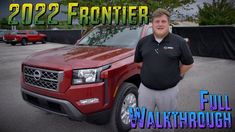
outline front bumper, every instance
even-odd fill
[[[9,43],[19,43],[19,41],[15,40],[3,40],[4,42]]]
[[[60,115],[69,117],[70,118],[76,120],[84,120],[84,118],[85,116],[74,106],[69,102],[65,100],[58,99],[45,96],[34,93],[22,88],[21,87],[21,92],[24,100],[30,104],[36,107],[45,111],[46,111]]]
[[[19,40],[15,39],[4,39],[4,37],[2,41],[9,43],[19,43]]]

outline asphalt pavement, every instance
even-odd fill
[[[47,113],[36,108],[35,108],[23,101],[20,91],[20,70],[21,64],[24,58],[33,53],[39,51],[52,48],[66,46],[65,44],[48,43],[46,44],[32,44],[25,46],[18,45],[14,46],[0,42],[0,132],[110,132],[111,129],[109,125],[97,125],[88,123],[84,121],[83,122],[73,121],[65,117]],[[212,94],[229,95],[229,105],[234,109],[230,112],[235,115],[235,61],[233,60],[220,59],[216,58],[194,57],[195,62],[193,68],[188,72],[180,83],[179,95],[178,96],[178,111],[200,111],[199,106],[199,90],[208,90]],[[235,116],[234,116],[232,120],[233,129],[197,129],[193,130],[187,129],[179,129],[175,132],[188,132],[186,131],[195,132],[193,131],[212,132],[216,131],[223,132],[227,131],[230,132],[235,131]],[[208,104],[206,109],[209,109]]]

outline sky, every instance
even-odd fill
[[[202,6],[204,2],[210,3],[214,0],[196,0],[196,2],[195,3],[190,5],[191,10],[187,11],[185,11],[180,8],[179,9],[180,12],[184,15],[188,15],[190,16],[197,13],[198,11],[197,5]],[[2,19],[4,17],[8,17],[10,15],[9,6],[14,0],[1,0],[0,5],[0,19]],[[21,5],[24,3],[32,3],[34,5],[37,3],[41,2],[48,3],[59,1],[60,0],[23,0],[15,2]],[[58,13],[60,14],[56,15],[55,19],[58,20],[65,20],[67,19],[67,15],[62,13]],[[67,7],[65,6],[61,6],[61,10],[66,10]],[[16,16],[16,19],[20,19],[20,13],[17,18]]]
[[[189,4],[189,8],[193,8],[190,10],[186,10],[188,11],[183,10],[180,6],[178,9],[179,10],[181,14],[190,16],[195,15],[198,13],[198,7],[196,6],[198,6],[202,7],[203,5],[203,3],[212,3],[213,0],[195,0],[196,2],[190,5]]]

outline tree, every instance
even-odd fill
[[[212,0],[214,1],[210,4],[211,3],[204,3],[204,5],[202,8],[198,6],[199,11],[198,16],[199,25],[228,25],[235,24],[235,6],[233,6],[233,3],[228,1],[229,0]]]
[[[162,8],[166,9],[173,14],[181,13],[176,10],[174,13],[173,10],[179,7],[184,7],[182,8],[188,10],[188,5],[193,3],[196,1],[194,0],[140,0],[142,1],[138,0],[61,0],[59,3],[66,6],[70,2],[78,2],[79,4],[79,6],[85,6],[89,7],[96,6],[126,6],[130,5],[143,6],[148,6],[149,12],[149,16],[151,19],[151,15],[155,9],[156,10],[158,8]],[[93,27],[93,25],[86,25],[88,26],[82,27],[88,30],[87,31]],[[67,14],[69,12],[64,11],[62,12]],[[76,12],[79,12],[79,10],[77,7]],[[73,19],[80,19],[75,17],[74,17]]]
[[[49,14],[46,13],[40,17],[40,20],[45,22],[44,23],[43,25],[34,25],[34,27],[32,28],[37,29],[46,29],[50,28],[50,24],[49,26],[47,22],[48,18],[47,20]]]
[[[150,13],[154,11],[154,10],[158,8],[162,8],[166,9],[171,12],[176,8],[178,7],[182,7],[182,6],[187,9],[187,5],[191,4],[195,2],[195,0],[141,0],[143,1],[137,0],[61,0],[60,3],[64,5],[66,5],[70,2],[78,2],[80,6],[89,6],[87,7],[95,6],[99,6],[116,5],[122,6],[127,5],[145,5],[149,7],[149,9]]]
[[[155,9],[156,10],[158,8],[163,8],[167,10],[172,14],[182,14],[177,10],[173,10],[179,7],[181,7],[186,10],[190,10],[189,5],[195,2],[195,0],[141,0],[143,1],[137,0],[61,0],[59,3],[63,5],[67,6],[69,2],[78,2],[79,4],[79,6],[85,6],[89,7],[96,6],[111,6],[115,5],[122,6],[134,5],[139,6],[143,5],[148,6],[149,12],[149,16],[151,19],[151,15]],[[66,14],[69,12],[65,11],[61,11]],[[76,9],[76,12],[79,12],[79,9]],[[73,18],[76,19],[78,18]]]
[[[7,18],[2,18],[0,21],[0,28],[3,29],[10,29],[11,27],[12,26],[8,25],[8,21]]]

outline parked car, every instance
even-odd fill
[[[134,52],[139,39],[151,33],[152,32],[147,32],[151,26],[146,25],[144,26],[100,26],[96,27],[86,35],[77,41],[76,45],[47,50],[36,53],[26,58],[22,64],[21,92],[24,100],[36,107],[46,111],[69,117],[69,118],[77,120],[84,120],[99,124],[107,123],[109,120],[114,127],[113,128],[119,131],[127,131],[130,129],[129,106],[135,107],[137,106],[138,88],[140,84],[140,72],[141,64],[134,63]]]
[[[3,37],[5,33],[7,30],[3,29],[0,29],[0,41],[3,41]]]
[[[29,42],[31,42],[35,44],[37,42],[42,42],[43,44],[46,43],[47,36],[45,34],[41,34],[34,30],[16,30],[14,31],[10,31],[5,34],[3,38],[6,43],[11,43],[13,46],[17,44],[18,43],[22,43],[20,44],[25,45]]]

